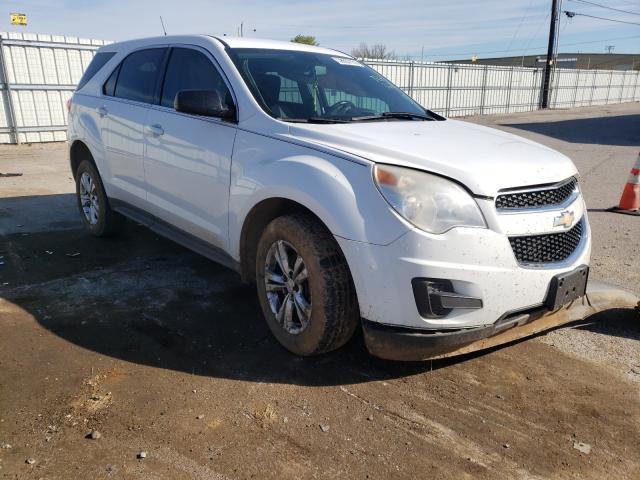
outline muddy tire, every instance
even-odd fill
[[[259,240],[256,263],[256,277],[259,300],[268,325],[276,339],[288,350],[297,355],[306,356],[316,355],[339,348],[351,338],[359,322],[359,310],[354,287],[346,261],[335,240],[328,230],[310,215],[292,214],[277,218],[268,225]]]
[[[77,202],[81,217],[86,228],[91,234],[97,237],[107,237],[112,236],[118,233],[123,229],[125,222],[125,217],[111,209],[108,198],[106,195],[99,173],[93,163],[87,160],[83,160],[78,167],[76,174],[76,190]]]

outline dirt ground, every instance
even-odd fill
[[[254,287],[242,285],[235,274],[130,222],[123,236],[107,240],[90,238],[80,229],[64,144],[0,147],[0,173],[23,172],[23,176],[0,178],[0,479],[126,478],[131,479],[249,479],[347,478],[640,479],[640,322],[633,311],[617,311],[538,337],[479,354],[443,361],[405,364],[379,361],[366,354],[360,335],[338,352],[311,359],[293,358],[272,339],[257,304]],[[545,143],[573,157],[580,171],[594,236],[593,277],[640,292],[640,218],[607,213],[602,210],[616,203],[640,145],[640,104],[471,118]],[[85,438],[94,429],[101,433],[98,439]]]

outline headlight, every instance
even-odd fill
[[[477,204],[468,192],[456,183],[441,177],[412,169],[387,165],[375,165],[374,170],[374,179],[382,195],[397,212],[408,221],[417,227],[429,233],[438,234],[444,233],[457,226],[476,227],[487,228],[484,218]]]

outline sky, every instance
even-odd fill
[[[158,16],[162,15],[168,34],[197,33],[237,36],[240,23],[244,22],[244,35],[287,41],[297,34],[314,35],[321,45],[348,52],[362,42],[384,44],[399,56],[433,61],[470,58],[474,55],[483,58],[546,53],[551,0],[352,0],[286,0],[282,1],[232,0],[50,0],[4,1],[0,2],[0,31],[26,31],[111,40],[121,40],[163,34]],[[562,9],[584,14],[637,23],[633,25],[579,16],[570,19],[561,14],[559,52],[604,53],[606,45],[615,45],[614,53],[640,53],[640,0],[589,0],[596,3],[638,14],[613,11],[577,0],[563,0]],[[9,22],[9,12],[26,13],[28,18],[28,27],[11,26]]]

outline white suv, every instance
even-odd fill
[[[246,281],[254,281],[266,320],[277,341],[298,355],[313,355],[341,347],[361,323],[369,352],[387,358],[407,359],[435,357],[553,311],[585,295],[590,251],[590,231],[574,164],[559,152],[516,136],[464,122],[446,119],[424,108],[375,71],[346,54],[329,49],[282,42],[196,35],[159,37],[113,44],[100,48],[70,102],[69,133],[70,157],[82,219],[91,233],[99,237],[117,233],[127,216],[192,249],[239,272]]]

